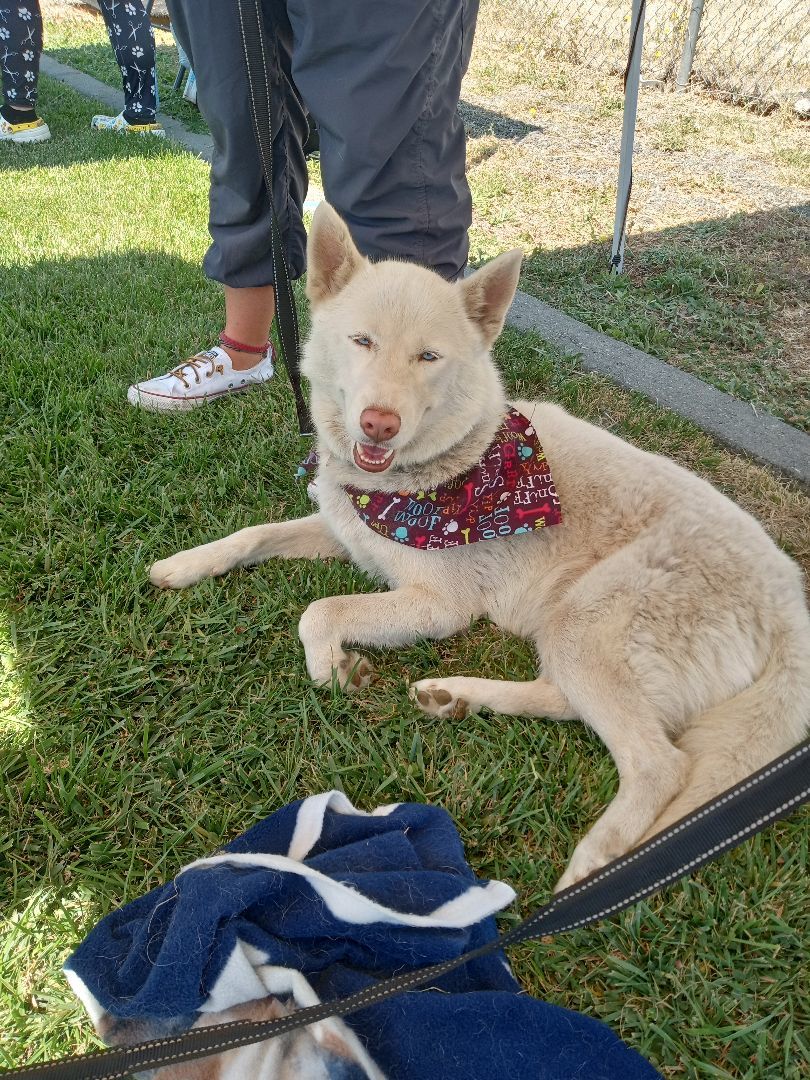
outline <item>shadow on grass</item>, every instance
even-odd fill
[[[633,236],[628,240],[624,275],[616,277],[609,271],[610,243],[597,242],[562,250],[537,249],[525,259],[521,288],[604,333],[624,341],[688,371],[755,408],[768,411],[802,430],[810,431],[810,322],[809,205],[803,204],[791,208],[695,222],[661,231]]]
[[[810,430],[810,372],[807,365],[809,316],[806,299],[810,286],[806,253],[810,235],[809,205],[703,221],[630,238],[624,277],[610,275],[606,242],[593,242],[577,248],[549,251],[537,248],[526,260],[521,286],[545,301],[594,327],[686,370],[757,409],[768,411],[805,431]],[[62,117],[57,107],[53,117],[54,141],[43,146],[0,148],[0,158],[13,167],[58,165],[67,161],[150,155],[173,151],[129,139],[83,133],[63,136],[80,109],[88,124],[95,107],[64,95],[56,101],[70,100],[69,116]],[[460,108],[471,135],[491,132],[498,140],[519,140],[541,129],[462,102]],[[93,62],[108,65],[110,78],[118,79],[118,70],[107,47],[98,45],[79,48],[85,69]]]
[[[308,595],[364,587],[351,570],[288,568],[261,579],[237,574],[224,592],[208,587],[181,594],[157,593],[148,582],[147,567],[156,557],[248,524],[306,512],[307,498],[294,476],[301,451],[289,393],[280,379],[264,391],[190,415],[154,416],[127,405],[125,389],[133,379],[164,370],[211,339],[221,320],[221,296],[194,265],[162,254],[132,252],[95,258],[43,262],[3,272],[3,295],[16,317],[0,319],[3,380],[0,488],[0,700],[1,908],[9,911],[40,890],[83,888],[107,905],[133,895],[298,793],[299,776],[310,760],[329,761],[324,750],[305,750],[302,735],[324,704],[309,688],[297,646],[296,623]],[[338,702],[330,721],[349,724],[349,702]]]
[[[477,138],[489,134],[501,140],[518,141],[530,134],[542,131],[541,127],[523,122],[499,112],[495,112],[463,101],[459,103],[458,110],[463,120],[468,136]]]
[[[170,140],[108,132],[93,132],[90,127],[91,118],[98,112],[110,112],[102,104],[86,98],[55,80],[42,76],[40,80],[39,112],[47,122],[51,131],[51,139],[45,142],[24,144],[0,143],[0,174],[28,169],[55,169],[85,163],[157,158],[188,153]],[[125,198],[125,192],[110,191],[110,198]]]

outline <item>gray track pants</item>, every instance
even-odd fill
[[[398,257],[431,266],[449,279],[459,275],[467,262],[471,201],[465,175],[465,135],[456,107],[472,44],[478,0],[262,0],[276,67],[272,80],[277,136],[274,145],[274,203],[285,240],[291,275],[298,278],[305,269],[305,236],[301,216],[307,181],[302,145],[308,130],[306,111],[317,121],[320,134],[322,176],[326,197],[346,220],[361,251],[372,257]],[[210,230],[213,242],[204,263],[207,276],[236,288],[272,284],[267,195],[254,138],[236,5],[230,0],[168,0],[174,32],[189,56],[198,81],[198,104],[210,127],[214,142],[210,198]]]

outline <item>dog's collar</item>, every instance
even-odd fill
[[[490,445],[473,468],[457,479],[427,491],[407,492],[368,492],[346,484],[344,488],[358,515],[369,528],[388,539],[423,550],[435,550],[529,533],[559,523],[563,517],[548,463],[531,422],[514,408],[510,408]]]

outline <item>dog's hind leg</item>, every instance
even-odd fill
[[[222,539],[187,550],[153,564],[150,570],[151,582],[159,587],[178,589],[191,585],[207,577],[219,576],[236,567],[256,565],[273,557],[286,558],[345,558],[347,553],[327,528],[321,515],[316,513],[305,518],[244,528]]]
[[[471,712],[476,712],[483,708],[510,715],[551,718],[561,720],[575,719],[577,715],[559,688],[543,677],[524,682],[516,682],[467,677],[450,677],[446,678],[420,680],[410,687],[410,695],[422,711],[431,716],[462,719]]]
[[[577,714],[600,737],[610,753],[619,773],[619,790],[611,803],[576,847],[557,888],[565,888],[635,847],[668,803],[685,787],[691,763],[688,756],[669,739],[682,702],[665,692],[666,653],[655,644],[631,645],[633,638],[642,635],[633,629],[638,603],[629,587],[624,594],[612,579],[583,591],[556,622],[555,632],[544,656],[544,668],[556,678]],[[648,672],[657,660],[662,671],[662,692]]]
[[[564,873],[557,885],[557,890],[568,887],[637,845],[664,808],[686,783],[690,765],[688,757],[668,739],[658,716],[641,699],[630,707],[611,700],[609,692],[603,687],[600,700],[592,705],[580,705],[582,717],[604,742],[616,765],[619,775],[619,789],[613,800],[576,847]]]
[[[372,671],[370,662],[355,652],[345,652],[344,644],[387,647],[410,644],[421,638],[444,638],[467,627],[475,613],[463,608],[450,608],[446,597],[435,595],[421,586],[407,586],[390,592],[327,597],[312,602],[302,616],[299,625],[299,636],[304,647],[308,671],[313,681],[321,685],[330,685],[334,676],[348,692],[368,684]]]

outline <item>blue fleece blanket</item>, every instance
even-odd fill
[[[171,882],[105,917],[66,963],[66,975],[108,1044],[121,1044],[233,1018],[275,1015],[353,992],[389,975],[458,955],[491,939],[497,933],[493,916],[515,898],[505,883],[478,881],[468,865],[453,820],[440,808],[413,803],[382,807],[369,814],[356,810],[341,793],[331,792],[294,803],[269,816],[215,855],[188,865]],[[245,1051],[223,1054],[203,1072],[191,1067],[160,1070],[160,1078],[286,1076],[294,1060],[293,1075],[299,1078],[421,1080],[536,1078],[542,1080],[652,1080],[659,1074],[600,1021],[525,996],[500,951],[439,979],[433,988],[403,994],[342,1020],[329,1021]]]

